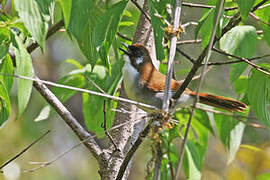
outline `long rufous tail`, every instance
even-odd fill
[[[203,93],[199,93],[199,102],[204,104],[212,106],[226,110],[230,111],[241,112],[247,107],[246,104],[243,103],[233,99],[231,99],[224,97],[214,95]],[[190,95],[195,96],[196,96],[196,93],[194,92],[190,92]]]

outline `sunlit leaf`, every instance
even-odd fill
[[[12,75],[13,73],[13,63],[10,56],[8,54],[2,61],[0,64],[0,72],[6,74]],[[0,81],[2,81],[5,86],[7,90],[7,92],[10,92],[11,89],[13,84],[13,77],[0,75]]]
[[[262,122],[265,126],[270,127],[270,79],[269,75],[267,75],[254,69],[252,69],[252,73],[248,80],[248,92],[247,90],[248,99],[250,103],[252,109],[260,122]],[[270,68],[269,64],[261,64],[263,67],[270,70]]]
[[[10,34],[10,30],[7,28],[0,28],[0,61],[1,61],[3,57],[7,54],[9,47],[9,46],[11,39]]]
[[[242,18],[242,19],[244,23],[246,19],[247,19],[248,15],[251,10],[252,7],[255,1],[256,0],[236,0],[236,2],[238,5],[240,12],[240,14]]]
[[[156,13],[161,14],[160,11],[162,11],[162,8],[166,9],[166,6],[160,6],[160,3],[162,3],[162,1],[159,2],[154,0],[148,0],[149,6],[149,10],[151,18],[151,23],[153,27],[153,29],[155,40],[155,44],[157,59],[161,61],[165,58],[164,49],[162,42],[163,40],[164,30],[164,26],[160,18],[156,17],[155,15]],[[157,8],[159,7],[160,9]]]
[[[270,6],[266,6],[268,7],[265,7],[261,9],[256,10],[255,13],[260,19],[267,23],[270,23]],[[270,26],[265,24],[261,22],[260,23],[263,30],[264,41],[265,40],[267,43],[269,47],[270,45]]]
[[[68,26],[70,17],[72,4],[72,0],[55,0],[60,3],[62,10],[64,18],[65,24],[66,29]]]
[[[18,47],[14,47],[14,51],[16,58],[16,71],[18,75],[26,76],[29,77],[33,77],[34,75],[34,71],[32,63],[32,59],[30,55],[27,51],[25,45],[23,44],[21,38],[16,35],[15,34],[15,39],[17,46]],[[25,109],[29,101],[32,89],[32,86],[33,82],[29,80],[22,79],[18,79],[17,81],[18,97],[18,116],[21,116]]]
[[[24,1],[18,0],[14,0],[16,10],[17,10],[20,17],[26,27],[31,34],[35,39],[42,49],[44,51],[45,46],[45,42],[48,28],[48,22],[50,19],[50,15],[45,13],[46,11],[49,13],[49,9],[50,3],[53,1],[48,0],[44,1],[30,0],[22,0]]]
[[[10,102],[9,98],[8,93],[4,85],[0,79],[0,128],[3,124],[8,118],[10,114],[11,108]]]
[[[89,130],[90,130],[97,133],[98,132],[104,132],[104,130],[101,126],[102,122],[103,124],[104,116],[103,107],[105,98],[84,93],[83,93],[82,97],[83,101],[83,110],[85,121],[85,123]],[[121,78],[121,74],[119,74],[120,68],[123,66],[120,64],[115,64],[112,68],[112,73],[111,78],[108,74],[108,70],[103,66],[96,65],[94,68],[92,73],[88,73],[87,76],[99,86],[104,91],[108,94],[113,95],[115,95],[116,91],[115,91],[119,84],[119,82]],[[106,106],[107,128],[109,128],[112,124],[114,117],[115,112],[110,110],[113,108],[116,108],[117,103],[114,101],[108,99],[107,102]],[[88,87],[90,90],[99,91],[94,85],[89,82]]]
[[[229,31],[221,38],[220,43],[220,48],[227,53],[246,58],[248,58],[252,57],[256,49],[257,39],[256,29],[252,26],[236,26]],[[231,64],[230,79],[230,83],[234,83],[237,78],[244,72],[247,67],[247,63],[237,63],[235,64]]]
[[[124,0],[117,3],[112,6],[103,14],[94,28],[93,33],[93,42],[96,49],[98,51],[101,58],[104,62],[108,62],[108,60],[107,56],[109,52],[109,49],[115,37],[117,31],[118,25],[120,22],[122,15],[123,12],[126,6],[128,1]]]

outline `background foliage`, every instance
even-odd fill
[[[107,94],[118,96],[119,86],[121,80],[122,56],[118,50],[121,42],[132,43],[126,38],[122,38],[121,34],[132,39],[140,11],[127,0],[118,1],[78,0],[21,0],[7,1],[3,0],[0,5],[0,73],[15,74],[30,77],[37,75],[42,79],[49,79],[58,83],[96,91],[100,91],[89,79],[93,81]],[[207,75],[203,91],[210,92],[220,95],[237,98],[246,103],[250,107],[243,113],[237,113],[238,118],[204,111],[196,110],[186,148],[183,167],[187,179],[212,179],[224,177],[231,179],[241,177],[255,179],[263,179],[269,177],[269,164],[262,165],[269,157],[269,153],[270,101],[270,80],[269,76],[253,68],[245,62],[238,63],[213,67]],[[11,166],[11,172],[17,172],[13,169],[20,169],[19,179],[37,179],[42,177],[46,179],[86,179],[93,173],[98,176],[96,167],[84,149],[77,149],[63,159],[53,165],[58,168],[48,167],[30,174],[22,171],[32,167],[26,163],[32,161],[46,161],[56,154],[61,152],[74,141],[62,121],[58,122],[58,118],[51,107],[36,92],[32,91],[32,81],[14,78],[0,75],[0,131],[1,137],[6,137],[0,143],[0,154],[0,161],[3,162],[46,129],[53,129],[53,133],[38,145]],[[216,47],[227,53],[238,57],[249,58],[269,54],[270,36],[270,9],[269,2],[265,3],[265,7],[257,10],[250,15],[252,9],[260,0],[226,0],[216,37],[221,37],[222,30],[236,13],[241,13],[241,23],[230,30],[222,37]],[[150,150],[155,151],[154,144],[161,143],[163,155],[162,160],[162,179],[169,179],[177,165],[178,158],[179,140],[183,135],[188,117],[188,111],[182,110],[175,114],[174,119],[180,121],[172,128],[166,128],[160,133],[158,138],[149,138],[152,149],[146,145],[140,149],[149,153],[138,153],[130,177],[136,177],[138,170],[143,178],[145,173],[151,178],[153,171],[150,166],[148,172],[143,169],[152,157]],[[104,98],[60,88],[51,88],[52,92],[71,109],[73,114],[92,132],[102,136],[104,131],[101,125],[103,121],[103,106]],[[197,21],[197,26],[187,26],[185,34],[181,34],[180,40],[201,39],[203,43],[185,44],[178,46],[191,56],[196,57],[202,49],[206,47],[209,42],[214,20],[216,16],[216,8],[206,9],[192,8],[183,5],[181,23]],[[166,9],[168,4],[174,5],[174,1],[167,0],[161,1],[149,0],[149,15],[153,26],[157,56],[161,63],[160,71],[165,74],[168,50],[163,47],[166,23],[155,15],[157,13],[170,22],[171,18]],[[176,66],[175,71],[178,80],[185,77],[192,64],[179,54],[176,58]],[[108,99],[106,106],[108,125],[112,126],[117,102]],[[46,40],[48,30],[60,21],[64,21],[63,29],[50,39]],[[211,62],[224,62],[238,59],[212,53]],[[269,57],[252,62],[269,72]],[[30,54],[29,45],[34,42],[38,43],[41,49]],[[195,1],[191,3],[201,3],[216,6],[218,0],[200,1]],[[250,123],[258,123],[267,128],[256,128]],[[7,175],[0,174],[0,179],[9,179]],[[251,15],[256,15],[261,21],[254,20]],[[190,87],[196,88],[197,80]],[[75,161],[78,166],[68,165]],[[225,10],[232,7],[239,7],[233,10]],[[14,53],[16,60],[10,58]],[[214,167],[217,162],[221,167]],[[257,163],[262,167],[256,169]],[[250,118],[239,118],[241,116]]]

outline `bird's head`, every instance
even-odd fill
[[[126,62],[131,64],[132,66],[138,70],[144,65],[147,63],[147,64],[152,63],[148,50],[143,46],[139,44],[128,45],[124,43],[122,43],[126,50],[121,48],[119,49],[125,53],[126,57],[124,58]]]

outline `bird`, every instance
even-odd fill
[[[122,69],[124,88],[127,95],[129,99],[142,103],[154,106],[158,109],[162,109],[162,106],[164,94],[166,80],[166,76],[158,71],[154,66],[151,59],[150,55],[148,51],[143,45],[139,44],[135,44],[129,45],[122,43],[122,45],[127,49],[119,48],[119,49],[124,52],[124,59],[125,63]],[[228,111],[235,112],[243,112],[247,106],[243,103],[239,101],[230,98],[204,93],[199,93],[199,103],[205,104],[211,106],[223,109]],[[196,92],[191,91],[187,88],[182,95],[178,98],[174,104],[176,108],[185,108],[193,105],[194,101],[196,97]],[[168,95],[171,99],[181,85],[181,82],[174,79],[172,79],[170,89]],[[147,112],[151,111],[149,109],[144,107],[139,107]]]

